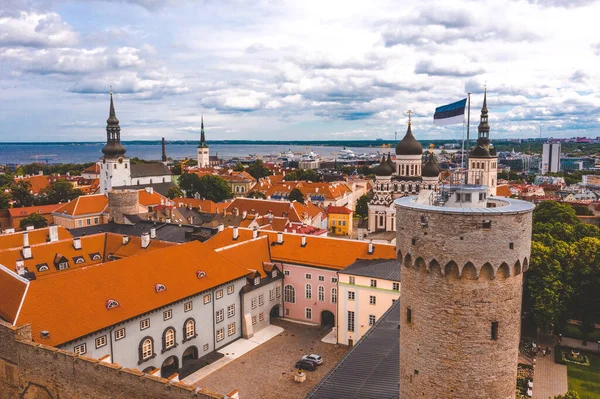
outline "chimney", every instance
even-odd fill
[[[34,226],[32,225],[30,225],[26,227],[26,231],[30,231],[34,230]]]
[[[17,259],[16,262],[16,270],[17,274],[21,276],[25,274],[25,270],[24,263],[23,259]]]
[[[268,215],[269,221],[273,222],[271,221],[273,221],[273,214],[271,210],[268,211]]]
[[[5,230],[6,235],[7,234],[10,233],[15,233],[15,229],[13,228],[9,228]]]
[[[78,237],[77,237],[73,239],[73,248],[76,250],[80,250],[82,247],[81,243],[81,239]]]
[[[150,238],[155,239],[156,237],[156,227],[155,229],[154,227],[150,229]]]
[[[306,235],[302,235],[302,239],[301,244],[302,247],[306,246]]]
[[[122,239],[122,244],[125,245],[129,243],[130,239],[130,237],[128,236],[123,236]]]
[[[283,232],[278,232],[277,235],[277,243],[279,244],[283,244]]]
[[[374,250],[374,246],[372,240],[373,239],[369,240],[368,254],[373,254]]]
[[[245,219],[247,216],[247,212],[245,209],[242,214],[242,218]]]
[[[218,232],[224,231],[224,224],[220,223],[222,224],[219,224],[217,228],[218,228]]]
[[[22,254],[24,259],[31,259],[32,257],[32,251],[30,246],[24,246],[22,250]]]
[[[25,247],[29,246],[29,239],[28,234],[29,233],[25,232],[23,234],[23,247]]]
[[[316,187],[315,190],[316,193],[320,192],[319,191],[319,187]]]
[[[146,248],[150,245],[150,236],[147,232],[143,232],[141,236],[141,247],[145,249]]]
[[[160,205],[165,205],[164,198],[161,198],[160,203]]]
[[[257,238],[258,236],[258,231],[257,227],[254,227],[253,232],[253,238]]]
[[[238,228],[239,227],[233,227],[233,239],[236,240],[237,240],[239,235]]]
[[[54,225],[51,225],[49,228],[49,234],[50,242],[54,242],[58,241],[58,226]]]

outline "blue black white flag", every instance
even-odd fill
[[[434,116],[434,125],[440,125],[440,126],[452,124],[463,123],[464,119],[465,108],[467,99],[464,99],[454,103],[442,106],[436,108]]]

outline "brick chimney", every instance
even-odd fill
[[[141,247],[145,249],[146,248],[150,245],[150,236],[147,232],[143,232],[141,236]]]

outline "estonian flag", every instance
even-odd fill
[[[434,116],[434,125],[447,125],[452,124],[463,123],[464,119],[465,108],[467,99],[466,98],[457,102],[439,107],[436,108]]]

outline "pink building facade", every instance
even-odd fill
[[[338,292],[337,281],[338,277],[337,270],[311,266],[283,263],[284,280],[283,284],[284,300],[283,304],[284,308],[283,314],[285,318],[317,325],[328,325],[334,328],[337,318],[337,310]]]

